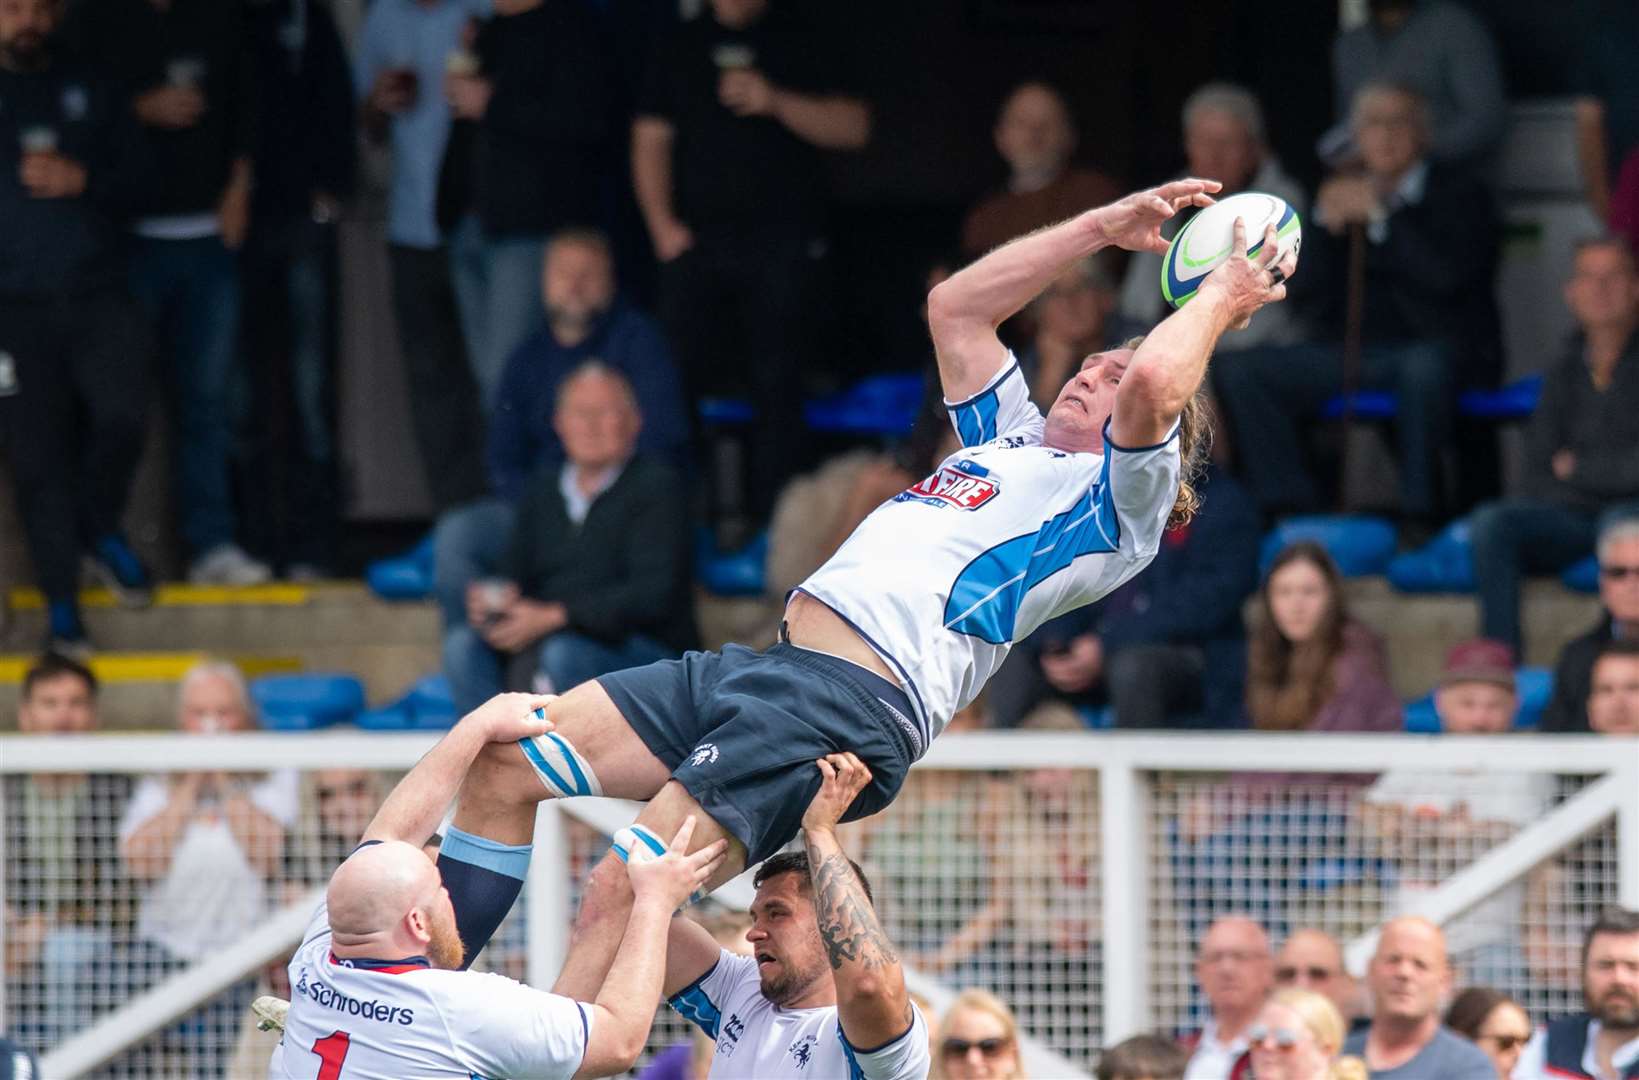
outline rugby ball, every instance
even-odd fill
[[[1280,197],[1260,192],[1246,192],[1227,197],[1199,211],[1186,223],[1172,242],[1163,260],[1161,283],[1163,296],[1172,307],[1179,308],[1194,296],[1204,278],[1230,256],[1233,244],[1233,223],[1237,217],[1245,222],[1249,258],[1262,251],[1266,226],[1275,224],[1281,260],[1289,253],[1298,253],[1301,243],[1301,225],[1295,210]]]

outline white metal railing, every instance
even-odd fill
[[[1614,822],[1616,894],[1626,907],[1639,907],[1639,739],[1586,736],[1453,736],[1156,733],[1134,734],[981,733],[949,736],[937,742],[918,768],[970,773],[1064,768],[1097,773],[1098,865],[1102,952],[1101,986],[1099,1028],[1105,1045],[1154,1026],[1151,987],[1150,805],[1158,775],[1251,772],[1377,773],[1399,768],[1494,775],[1500,784],[1523,772],[1585,777],[1592,782],[1419,898],[1414,908],[1441,923],[1454,919],[1594,831]],[[265,734],[231,736],[139,735],[60,737],[0,736],[0,788],[20,773],[159,773],[176,769],[266,770],[272,767],[405,770],[437,739],[431,734],[378,735],[333,731],[300,736]],[[247,939],[173,977],[55,1048],[43,1061],[48,1076],[79,1076],[170,1021],[291,943],[302,922],[294,906],[265,922]],[[571,918],[562,876],[567,859],[565,811],[606,834],[630,820],[634,805],[609,800],[582,800],[567,804],[542,804],[525,910],[527,927],[564,926]],[[562,933],[528,933],[529,980],[549,985],[561,963]],[[1350,943],[1350,966],[1358,969],[1372,946],[1370,932]],[[914,983],[940,1002],[949,992],[939,981],[918,976]],[[749,886],[739,881],[721,897],[732,904],[749,902]],[[1047,1058],[1039,1075],[1065,1075],[1066,1060]],[[0,955],[7,928],[0,922]]]

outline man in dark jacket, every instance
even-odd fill
[[[0,6],[0,223],[0,432],[9,446],[22,522],[38,582],[49,604],[48,644],[60,651],[82,653],[89,648],[76,599],[83,551],[104,581],[133,603],[148,595],[148,575],[118,530],[142,447],[149,364],[144,321],[126,292],[118,245],[122,218],[145,198],[154,178],[151,162],[121,97],[57,47],[60,0],[25,0]]]
[[[1553,697],[1543,715],[1542,731],[1554,733],[1590,731],[1587,712],[1593,669],[1604,647],[1614,640],[1639,640],[1639,515],[1612,517],[1601,530],[1598,545],[1600,598],[1604,608],[1599,624],[1564,647],[1556,665]]]
[[[1347,306],[1350,244],[1364,245],[1364,268],[1359,387],[1395,392],[1402,511],[1422,532],[1440,513],[1440,459],[1450,440],[1456,387],[1494,383],[1500,359],[1499,326],[1492,290],[1500,226],[1489,193],[1477,180],[1425,159],[1430,127],[1424,103],[1411,91],[1390,85],[1369,84],[1355,97],[1353,117],[1364,173],[1333,177],[1321,186],[1305,231],[1302,261],[1291,288],[1298,307],[1314,319],[1317,340],[1310,344],[1252,350],[1221,359],[1213,368],[1219,393],[1239,438],[1243,469],[1258,503],[1268,510],[1309,510],[1321,504],[1315,481],[1304,461],[1303,430],[1345,386],[1343,339]]]
[[[1592,553],[1599,516],[1629,501],[1639,513],[1639,277],[1631,250],[1617,238],[1601,238],[1580,244],[1564,294],[1581,330],[1565,356],[1546,373],[1542,397],[1527,429],[1524,486],[1521,497],[1499,500],[1479,507],[1472,520],[1474,561],[1484,634],[1520,648],[1519,587],[1525,573],[1554,573]]]
[[[1602,913],[1587,931],[1582,949],[1584,1012],[1556,1020],[1531,1039],[1512,1074],[1520,1080],[1549,1080],[1553,1078],[1585,1078],[1591,1080],[1639,1078],[1639,911],[1611,908]]]
[[[662,460],[634,453],[643,420],[629,382],[616,370],[593,360],[569,376],[560,387],[554,421],[567,461],[538,469],[525,487],[498,580],[474,581],[468,586],[465,621],[446,625],[444,644],[445,667],[458,708],[483,701],[503,688],[505,656],[535,657],[536,678],[561,691],[604,673],[677,655],[696,644],[689,576],[686,501],[678,474]]]

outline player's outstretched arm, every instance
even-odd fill
[[[615,960],[592,1007],[593,1020],[585,1054],[575,1078],[612,1076],[630,1069],[641,1054],[659,1004],[667,967],[667,938],[674,911],[707,882],[726,856],[728,842],[721,839],[691,855],[686,852],[697,820],[691,815],[686,819],[663,856],[646,860],[635,850],[626,865],[634,892],[634,903]]]
[[[554,725],[545,718],[545,708],[554,698],[550,695],[512,693],[495,696],[463,718],[405,775],[381,806],[360,840],[365,841],[399,840],[420,846],[433,836],[476,755],[488,742],[513,742],[550,731]]]
[[[1014,240],[977,260],[934,288],[928,296],[928,317],[946,399],[960,402],[980,392],[1004,362],[1007,352],[997,336],[997,328],[1031,301],[1074,261],[1112,245],[1133,251],[1166,251],[1166,242],[1159,234],[1161,224],[1186,205],[1210,205],[1211,194],[1222,186],[1213,180],[1185,179],[1137,193]]]
[[[1261,306],[1285,298],[1284,278],[1295,269],[1295,253],[1277,268],[1273,262],[1279,254],[1273,225],[1267,229],[1262,250],[1254,261],[1246,258],[1247,242],[1244,223],[1238,218],[1233,226],[1234,246],[1230,257],[1204,279],[1196,295],[1182,308],[1168,316],[1146,336],[1121,378],[1111,418],[1111,440],[1118,446],[1133,448],[1150,446],[1165,440],[1201,384],[1215,345],[1226,330],[1242,327]]]
[[[812,877],[816,919],[835,979],[840,1023],[848,1042],[856,1048],[878,1048],[904,1035],[914,1021],[900,959],[881,926],[864,885],[842,848],[835,828],[847,809],[872,778],[869,769],[852,753],[828,755],[817,763],[823,777],[822,786],[802,819],[803,837]]]

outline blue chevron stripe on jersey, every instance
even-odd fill
[[[989,388],[973,398],[954,406],[947,406],[964,447],[975,447],[995,439],[998,434],[998,419],[1000,408],[998,389],[1004,382],[1020,373],[1016,361]]]
[[[1029,590],[1055,573],[1068,568],[1077,556],[1118,551],[1120,536],[1119,523],[1108,485],[1109,454],[1107,450],[1100,478],[1071,508],[1051,518],[1035,533],[1015,537],[985,551],[970,562],[952,584],[944,613],[945,628],[995,644],[1012,642],[1018,613]]]
[[[670,1004],[683,1018],[696,1024],[708,1037],[715,1039],[718,1035],[720,1020],[720,1011],[710,1000],[703,989],[697,984],[684,990],[670,999]]]

